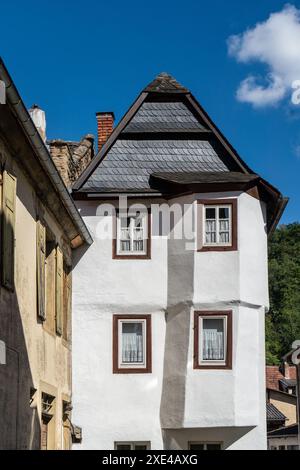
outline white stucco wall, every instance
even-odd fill
[[[81,212],[94,238],[94,244],[74,262],[73,282],[73,422],[83,428],[83,442],[73,447],[83,449],[112,449],[115,441],[151,441],[152,449],[169,448],[187,448],[189,441],[206,440],[224,442],[224,448],[266,448],[264,360],[264,313],[268,303],[267,280],[267,246],[264,217],[265,209],[260,202],[247,194],[234,193],[200,194],[174,200],[168,203],[192,204],[196,214],[196,199],[238,197],[238,252],[196,252],[191,242],[187,251],[186,240],[170,240],[157,235],[152,241],[151,260],[112,260],[112,241],[97,239],[97,201],[77,202]],[[200,310],[232,309],[233,313],[233,370],[193,370],[193,311]],[[112,314],[152,314],[152,374],[112,374]],[[108,231],[112,234],[112,219],[108,216]]]

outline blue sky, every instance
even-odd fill
[[[249,166],[280,189],[291,200],[281,222],[287,223],[299,220],[300,196],[300,105],[291,104],[288,87],[284,98],[265,106],[237,100],[236,93],[242,81],[251,74],[266,84],[266,75],[270,70],[270,63],[276,68],[279,62],[272,52],[260,51],[241,59],[242,53],[247,46],[240,35],[239,49],[228,55],[228,38],[254,28],[258,22],[266,22],[272,12],[281,12],[286,2],[262,0],[254,2],[249,0],[173,1],[94,1],[37,1],[1,2],[0,52],[27,106],[37,102],[47,113],[47,137],[77,140],[86,133],[96,133],[95,112],[113,110],[118,120],[127,109],[141,89],[161,71],[168,72],[190,89]],[[293,0],[292,5],[300,9],[300,2]],[[280,44],[274,47],[281,50]]]

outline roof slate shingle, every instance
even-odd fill
[[[138,111],[131,121],[124,130],[124,132],[188,132],[208,130],[203,124],[202,125],[184,103],[180,102],[145,102]]]
[[[178,82],[170,75],[168,73],[162,72],[143,90],[147,92],[166,93],[174,93],[178,92],[183,93],[187,93],[190,91]]]
[[[112,147],[104,159],[83,186],[82,191],[95,191],[137,189],[150,189],[149,182],[149,178],[152,172],[169,171],[192,172],[198,171],[207,172],[226,172],[228,169],[208,141],[202,140],[132,140],[118,139]]]

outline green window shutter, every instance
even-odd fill
[[[38,315],[43,321],[46,319],[45,296],[45,264],[46,242],[46,231],[44,226],[39,220],[37,223],[37,233],[36,237],[37,243],[37,255],[36,253],[37,261],[37,301]]]
[[[14,291],[14,275],[15,229],[16,193],[16,178],[5,170],[3,176],[3,208],[2,231],[2,284],[7,288]]]
[[[60,336],[62,333],[62,321],[63,299],[63,255],[61,249],[57,246],[56,253],[56,331]]]

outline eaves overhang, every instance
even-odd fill
[[[73,248],[77,247],[83,243],[91,244],[93,240],[86,226],[77,209],[75,204],[58,171],[53,161],[45,144],[35,126],[6,68],[2,59],[0,57],[0,79],[5,83],[6,91],[6,105],[0,105],[5,107],[4,112],[10,110],[12,114],[16,119],[36,158],[48,180],[52,189],[57,196],[67,215],[74,229],[68,231],[64,225],[64,228]],[[37,187],[41,182],[37,181]],[[57,218],[59,214],[54,214]],[[44,195],[46,199],[48,195]]]

